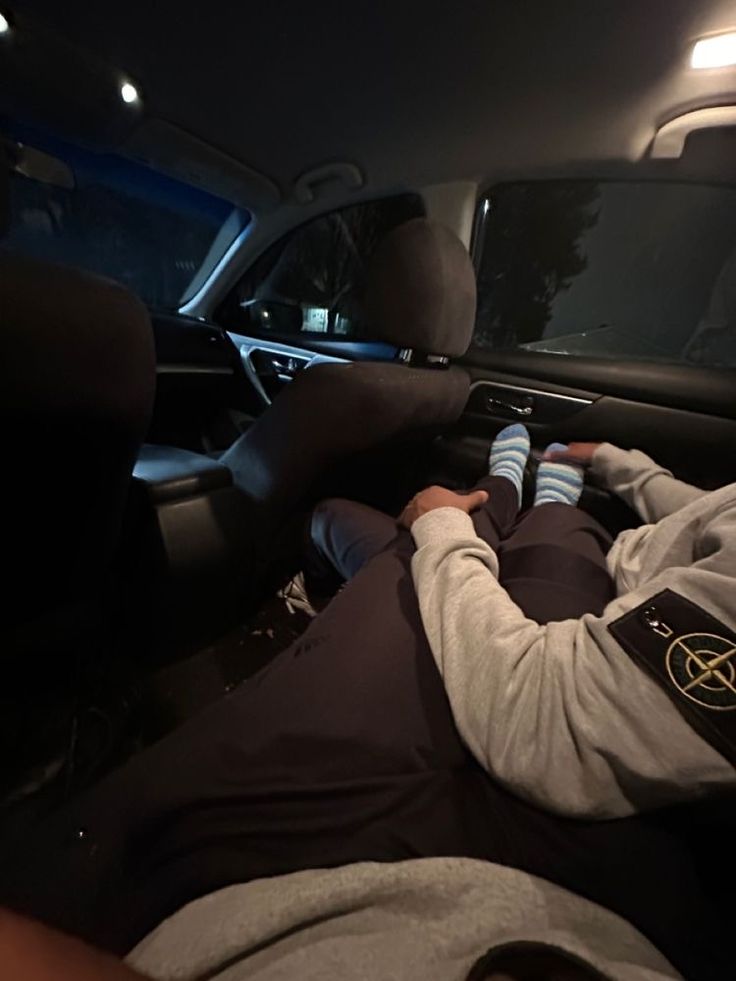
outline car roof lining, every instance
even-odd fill
[[[696,37],[733,25],[732,5],[724,0],[619,0],[598,4],[577,0],[562,5],[540,0],[517,5],[504,0],[387,4],[366,0],[263,4],[213,4],[205,16],[190,17],[177,2],[136,0],[112,6],[89,0],[15,0],[13,6],[19,39],[26,29],[43,40],[46,60],[36,60],[36,94],[45,87],[51,95],[46,110],[63,116],[54,51],[85,61],[72,94],[86,120],[88,137],[117,140],[117,147],[131,139],[135,114],[86,90],[92,73],[107,70],[113,97],[120,78],[132,78],[142,93],[143,112],[184,132],[255,175],[265,198],[275,185],[287,199],[299,174],[329,161],[352,161],[359,165],[373,191],[403,183],[416,187],[538,167],[557,167],[578,161],[633,161],[643,157],[659,125],[689,106],[736,97],[736,72],[695,72],[688,67],[689,48]]]
[[[282,234],[329,209],[420,188],[430,213],[469,241],[478,189],[503,181],[550,177],[695,179],[686,161],[653,162],[646,159],[659,126],[691,108],[736,102],[736,70],[695,72],[687,64],[696,37],[733,26],[733,5],[725,0],[625,0],[509,3],[503,0],[384,4],[369,0],[328,0],[308,5],[291,0],[268,5],[214,3],[205,16],[193,17],[171,0],[134,0],[111,6],[88,0],[11,0],[15,36],[3,40],[15,54],[19,76],[0,88],[0,114],[25,110],[53,128],[72,126],[85,144],[119,151],[250,208],[257,218],[236,240],[184,311],[205,316],[248,264]],[[294,187],[300,176],[327,164],[358,168],[366,181],[360,189],[328,181],[310,204],[296,204]],[[143,100],[140,110],[131,110],[118,99],[121,79],[134,80]],[[733,172],[730,154],[720,176],[729,181]],[[708,170],[708,178],[720,179],[717,160]]]

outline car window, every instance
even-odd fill
[[[152,308],[177,309],[198,271],[216,249],[222,254],[247,222],[250,216],[226,201],[162,175],[146,167],[112,154],[95,153],[56,139],[32,136],[34,148],[52,155],[65,168],[69,180],[52,183],[13,171],[10,184],[10,229],[2,243],[15,251],[40,259],[72,265],[113,278],[138,293]],[[9,130],[15,140],[26,141],[25,133]]]
[[[566,355],[736,367],[736,189],[726,186],[683,183],[562,181],[508,183],[492,189],[480,204],[476,243],[479,301],[474,347],[497,350],[525,350]]]
[[[415,195],[400,196],[356,205],[323,215],[300,227],[267,250],[248,271],[222,305],[217,318],[227,328],[241,333],[268,336],[318,336],[335,340],[356,340],[369,335],[364,308],[365,273],[372,254],[383,237],[395,227],[424,213],[422,199]]]

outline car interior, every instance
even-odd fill
[[[681,478],[710,490],[736,480],[736,60],[719,62],[697,45],[736,28],[733,5],[718,0],[591,3],[215,4],[196,16],[172,3],[6,0],[0,3],[0,398],[3,407],[4,679],[1,698],[0,830],[40,818],[258,672],[299,636],[310,619],[283,591],[300,569],[310,511],[323,497],[351,497],[396,516],[412,495],[429,484],[468,489],[484,474],[491,441],[512,420],[528,425],[536,457],[550,441],[603,441],[644,450]],[[589,480],[581,504],[614,534],[639,522],[634,512]]]

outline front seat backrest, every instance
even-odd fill
[[[136,456],[149,424],[155,387],[155,356],[148,312],[140,300],[118,284],[80,271],[15,255],[0,249],[0,397],[3,453],[2,532],[6,608],[5,628],[18,627],[49,609],[84,598],[96,587],[119,542],[123,514]],[[0,166],[0,186],[6,179],[5,169]]]
[[[300,372],[258,420],[220,459],[233,471],[235,481],[257,506],[264,535],[307,495],[318,477],[342,458],[398,438],[432,436],[458,419],[468,399],[469,381],[466,371],[441,363],[466,351],[472,337],[476,303],[476,282],[471,260],[461,241],[445,227],[425,219],[415,219],[396,228],[379,245],[369,267],[366,286],[366,308],[372,337],[391,343],[404,352],[413,352],[425,366],[429,355],[436,359],[434,367],[418,367],[400,363],[359,362],[347,365],[320,364]]]

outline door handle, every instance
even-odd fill
[[[530,417],[534,411],[534,401],[532,397],[528,396],[522,400],[523,405],[488,396],[486,404],[489,411],[494,412],[498,409],[509,412],[521,417]]]
[[[277,374],[293,377],[308,364],[305,360],[293,357],[288,357],[283,360],[273,356],[271,362],[273,369]]]

